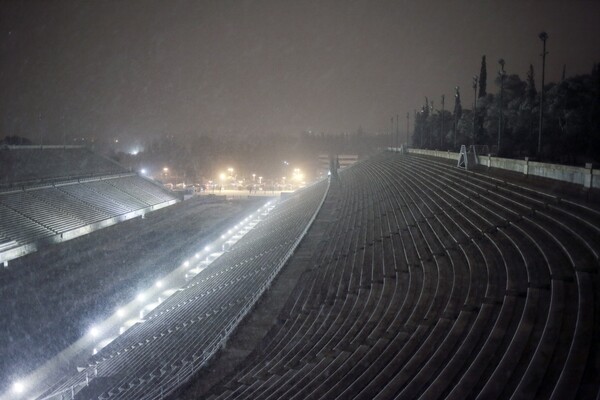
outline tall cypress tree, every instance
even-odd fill
[[[484,97],[487,95],[486,88],[487,73],[486,66],[486,56],[484,55],[482,56],[481,67],[479,77],[479,93],[478,98]]]

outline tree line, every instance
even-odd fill
[[[493,81],[497,89],[497,93],[488,93],[487,88],[487,72],[486,57],[482,56],[480,75],[473,78],[472,94],[466,98],[473,99],[468,109],[463,107],[464,92],[457,86],[454,91],[454,103],[452,108],[445,104],[445,96],[441,96],[440,107],[434,107],[434,101],[426,98],[420,110],[414,110],[414,128],[411,145],[415,147],[457,151],[461,145],[480,145],[489,153],[507,157],[523,157],[559,163],[578,164],[595,161],[600,163],[600,66],[595,63],[590,74],[567,77],[564,66],[561,82],[545,84],[544,91],[542,132],[539,136],[541,91],[536,88],[534,67],[530,65],[524,81],[516,74],[506,73],[504,60],[499,60],[500,70]]]

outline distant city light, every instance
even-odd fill
[[[200,257],[199,253],[195,253],[195,258],[199,259]]]
[[[144,301],[145,297],[146,296],[142,293],[140,293],[139,295],[138,293],[137,300],[140,301]]]
[[[144,174],[144,176],[147,172],[148,171],[144,168],[143,168],[140,170],[141,174]]]
[[[205,251],[209,251],[210,249],[209,245],[208,247],[207,245],[204,249]]]
[[[185,267],[189,267],[190,264],[189,261],[185,261],[184,264]]]
[[[161,288],[162,287],[162,283],[160,280],[156,282],[155,285],[157,288]]]
[[[121,308],[118,308],[116,312],[117,316],[122,317],[125,315],[125,311]]]

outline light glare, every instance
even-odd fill
[[[89,332],[92,337],[97,337],[99,334],[99,330],[96,326],[92,326]]]
[[[24,392],[25,388],[24,384],[20,381],[15,381],[12,387],[13,392],[19,394]]]

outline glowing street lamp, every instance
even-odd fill
[[[293,171],[293,175],[292,177],[294,181],[298,182],[302,181],[304,176],[299,168],[295,168]]]

